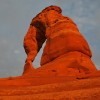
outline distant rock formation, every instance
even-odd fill
[[[81,74],[88,74],[93,72],[96,71],[96,67],[95,66],[91,60],[92,54],[89,46],[87,42],[82,35],[78,29],[76,25],[72,20],[72,19],[66,16],[63,16],[61,13],[62,11],[60,7],[54,6],[50,6],[41,11],[37,16],[33,18],[27,33],[24,38],[24,45],[25,51],[27,55],[26,63],[24,67],[24,70],[23,75],[28,74],[32,71],[33,75],[36,76],[55,76],[73,76]],[[45,41],[46,41],[46,45],[45,45],[41,60],[41,67],[37,69],[32,68],[32,63],[34,60],[37,54]]]

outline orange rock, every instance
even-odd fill
[[[61,13],[62,11],[60,7],[54,6],[50,6],[46,8],[41,12],[34,18],[33,18],[27,33],[24,39],[24,47],[27,54],[26,64],[28,62],[33,62],[37,54],[42,46],[42,45],[46,40],[46,45],[45,45],[41,60],[41,67],[33,71],[34,72],[33,74],[37,76],[38,74],[41,76],[49,75],[52,76],[56,75],[60,76],[65,75],[72,75],[70,76],[76,75],[81,73],[85,74],[90,73],[96,71],[96,70],[95,66],[91,60],[92,55],[91,51],[87,42],[81,34],[78,29],[75,23],[68,17],[62,15]],[[25,70],[24,69],[24,73],[27,73],[27,71]],[[25,69],[30,69],[31,68],[27,68]],[[29,67],[31,66],[27,66],[25,67]]]
[[[27,33],[24,39],[24,46],[27,56],[25,63],[23,75],[21,76],[5,78],[0,79],[0,100],[19,100],[17,99],[24,100],[24,99],[31,100],[48,100],[54,99],[57,100],[59,99],[64,100],[75,100],[73,99],[82,100],[100,100],[100,70],[97,71],[91,59],[92,54],[87,42],[86,41],[79,31],[76,25],[70,18],[66,17],[64,17],[61,13],[61,9],[55,6],[51,6],[46,8],[39,14],[34,18],[33,19]],[[46,43],[41,60],[41,67],[40,67],[36,69],[33,68],[32,61],[34,61],[35,57],[36,56],[46,39]]]
[[[77,80],[76,78],[72,76],[72,77],[67,76],[59,77],[49,77],[48,79],[48,76],[42,77],[28,77],[24,76],[20,77],[12,77],[4,79],[0,79],[0,99],[3,100],[19,100],[17,99],[24,100],[58,100],[77,100],[100,100],[100,71],[95,71],[97,72],[89,76],[81,77],[77,77]]]
[[[32,72],[32,74],[35,69],[33,67],[31,62],[26,62],[24,68],[23,76],[24,75],[26,75]]]

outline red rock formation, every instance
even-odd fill
[[[46,40],[46,45],[45,45],[41,60],[41,67],[37,69],[34,69],[33,74],[33,75],[37,76],[38,75],[43,76],[47,75],[50,76],[59,75],[57,76],[68,75],[72,75],[70,76],[76,75],[82,73],[87,74],[96,71],[96,70],[95,66],[91,60],[92,54],[88,44],[78,29],[75,23],[68,17],[61,14],[62,10],[61,11],[60,7],[54,6],[50,6],[46,8],[41,12],[34,18],[33,18],[27,33],[24,39],[24,47],[27,54],[27,57],[24,72],[24,74],[28,74],[26,73],[30,71],[26,71],[25,69],[31,69],[33,64],[29,64],[31,65],[30,67],[27,63],[31,63],[33,62],[37,54],[42,46],[42,45]]]
[[[33,19],[31,23],[27,33],[24,39],[24,45],[27,56],[26,62],[24,67],[24,71],[22,76],[13,77],[5,78],[0,79],[0,100],[19,100],[17,99],[24,100],[55,100],[96,100],[100,100],[100,69],[98,72],[96,69],[92,61],[91,60],[91,55],[92,57],[91,51],[86,41],[79,31],[77,27],[73,21],[69,18],[68,17],[64,17],[61,13],[61,9],[58,7],[54,6],[50,6],[45,9]],[[36,69],[33,68],[32,63],[32,62],[42,46],[42,45],[46,39],[46,44],[41,60],[41,67]]]

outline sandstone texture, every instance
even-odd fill
[[[61,8],[56,6],[50,6],[41,11],[37,16],[33,18],[30,24],[30,26],[27,33],[24,38],[24,47],[27,55],[26,62],[24,69],[23,75],[30,73],[30,71],[31,69],[36,76],[40,74],[40,76],[56,76],[54,75],[61,76],[67,75],[70,76],[74,76],[78,74],[88,74],[93,72],[96,71],[96,67],[95,66],[91,60],[92,54],[89,46],[87,42],[78,29],[76,25],[72,20],[72,19],[66,16],[63,16],[61,12],[62,12]],[[45,41],[46,41],[46,45],[45,45],[43,53],[41,59],[41,64],[40,68],[36,69],[33,68],[32,63],[34,60],[37,54]]]
[[[33,18],[30,24],[30,26],[24,38],[24,48],[27,55],[22,76],[3,78],[0,79],[0,100],[100,100],[100,70],[97,70],[91,59],[92,55],[92,53],[89,46],[87,42],[78,29],[76,25],[72,20],[72,19],[66,16],[63,16],[61,12],[62,12],[61,8],[56,6],[49,6],[40,12],[37,16]],[[33,64],[32,63],[34,60],[37,54],[45,41],[47,41],[46,42],[43,53],[41,59],[41,65],[39,68],[35,69]]]
[[[27,76],[23,77],[24,76],[14,77],[0,79],[0,100],[100,100],[100,71],[97,71],[96,73],[86,76],[82,77],[84,76],[78,77],[80,76],[74,77],[67,76],[63,77],[31,77]]]

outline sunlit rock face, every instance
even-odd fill
[[[24,41],[24,46],[27,56],[22,76],[3,78],[0,79],[0,100],[19,100],[17,99],[24,100],[96,100],[100,100],[100,70],[96,70],[95,66],[91,60],[92,54],[88,44],[78,29],[75,23],[68,17],[62,16],[60,7],[54,6],[50,6],[46,8],[41,12],[34,18],[33,18],[27,33],[25,36]],[[39,68],[35,69],[32,64],[37,54],[45,41],[46,41],[46,43],[41,59],[41,65]]]
[[[74,23],[72,19],[66,16],[63,16],[61,12],[62,12],[61,8],[56,6],[50,6],[41,11],[37,16],[33,18],[27,33],[25,36],[24,41],[24,47],[27,54],[26,65],[25,63],[24,72],[24,74],[30,71],[25,70],[28,69],[28,70],[32,68],[32,64],[31,64],[42,46],[42,45],[46,40],[46,45],[45,45],[43,53],[41,59],[41,67],[37,69],[33,69],[34,71],[34,73],[40,73],[40,71],[43,75],[47,73],[51,73],[49,75],[72,75],[76,75],[82,73],[87,74],[96,71],[96,69],[92,61],[91,60],[92,54],[89,46],[87,42],[78,29],[76,24]],[[27,64],[28,63],[30,64]]]

